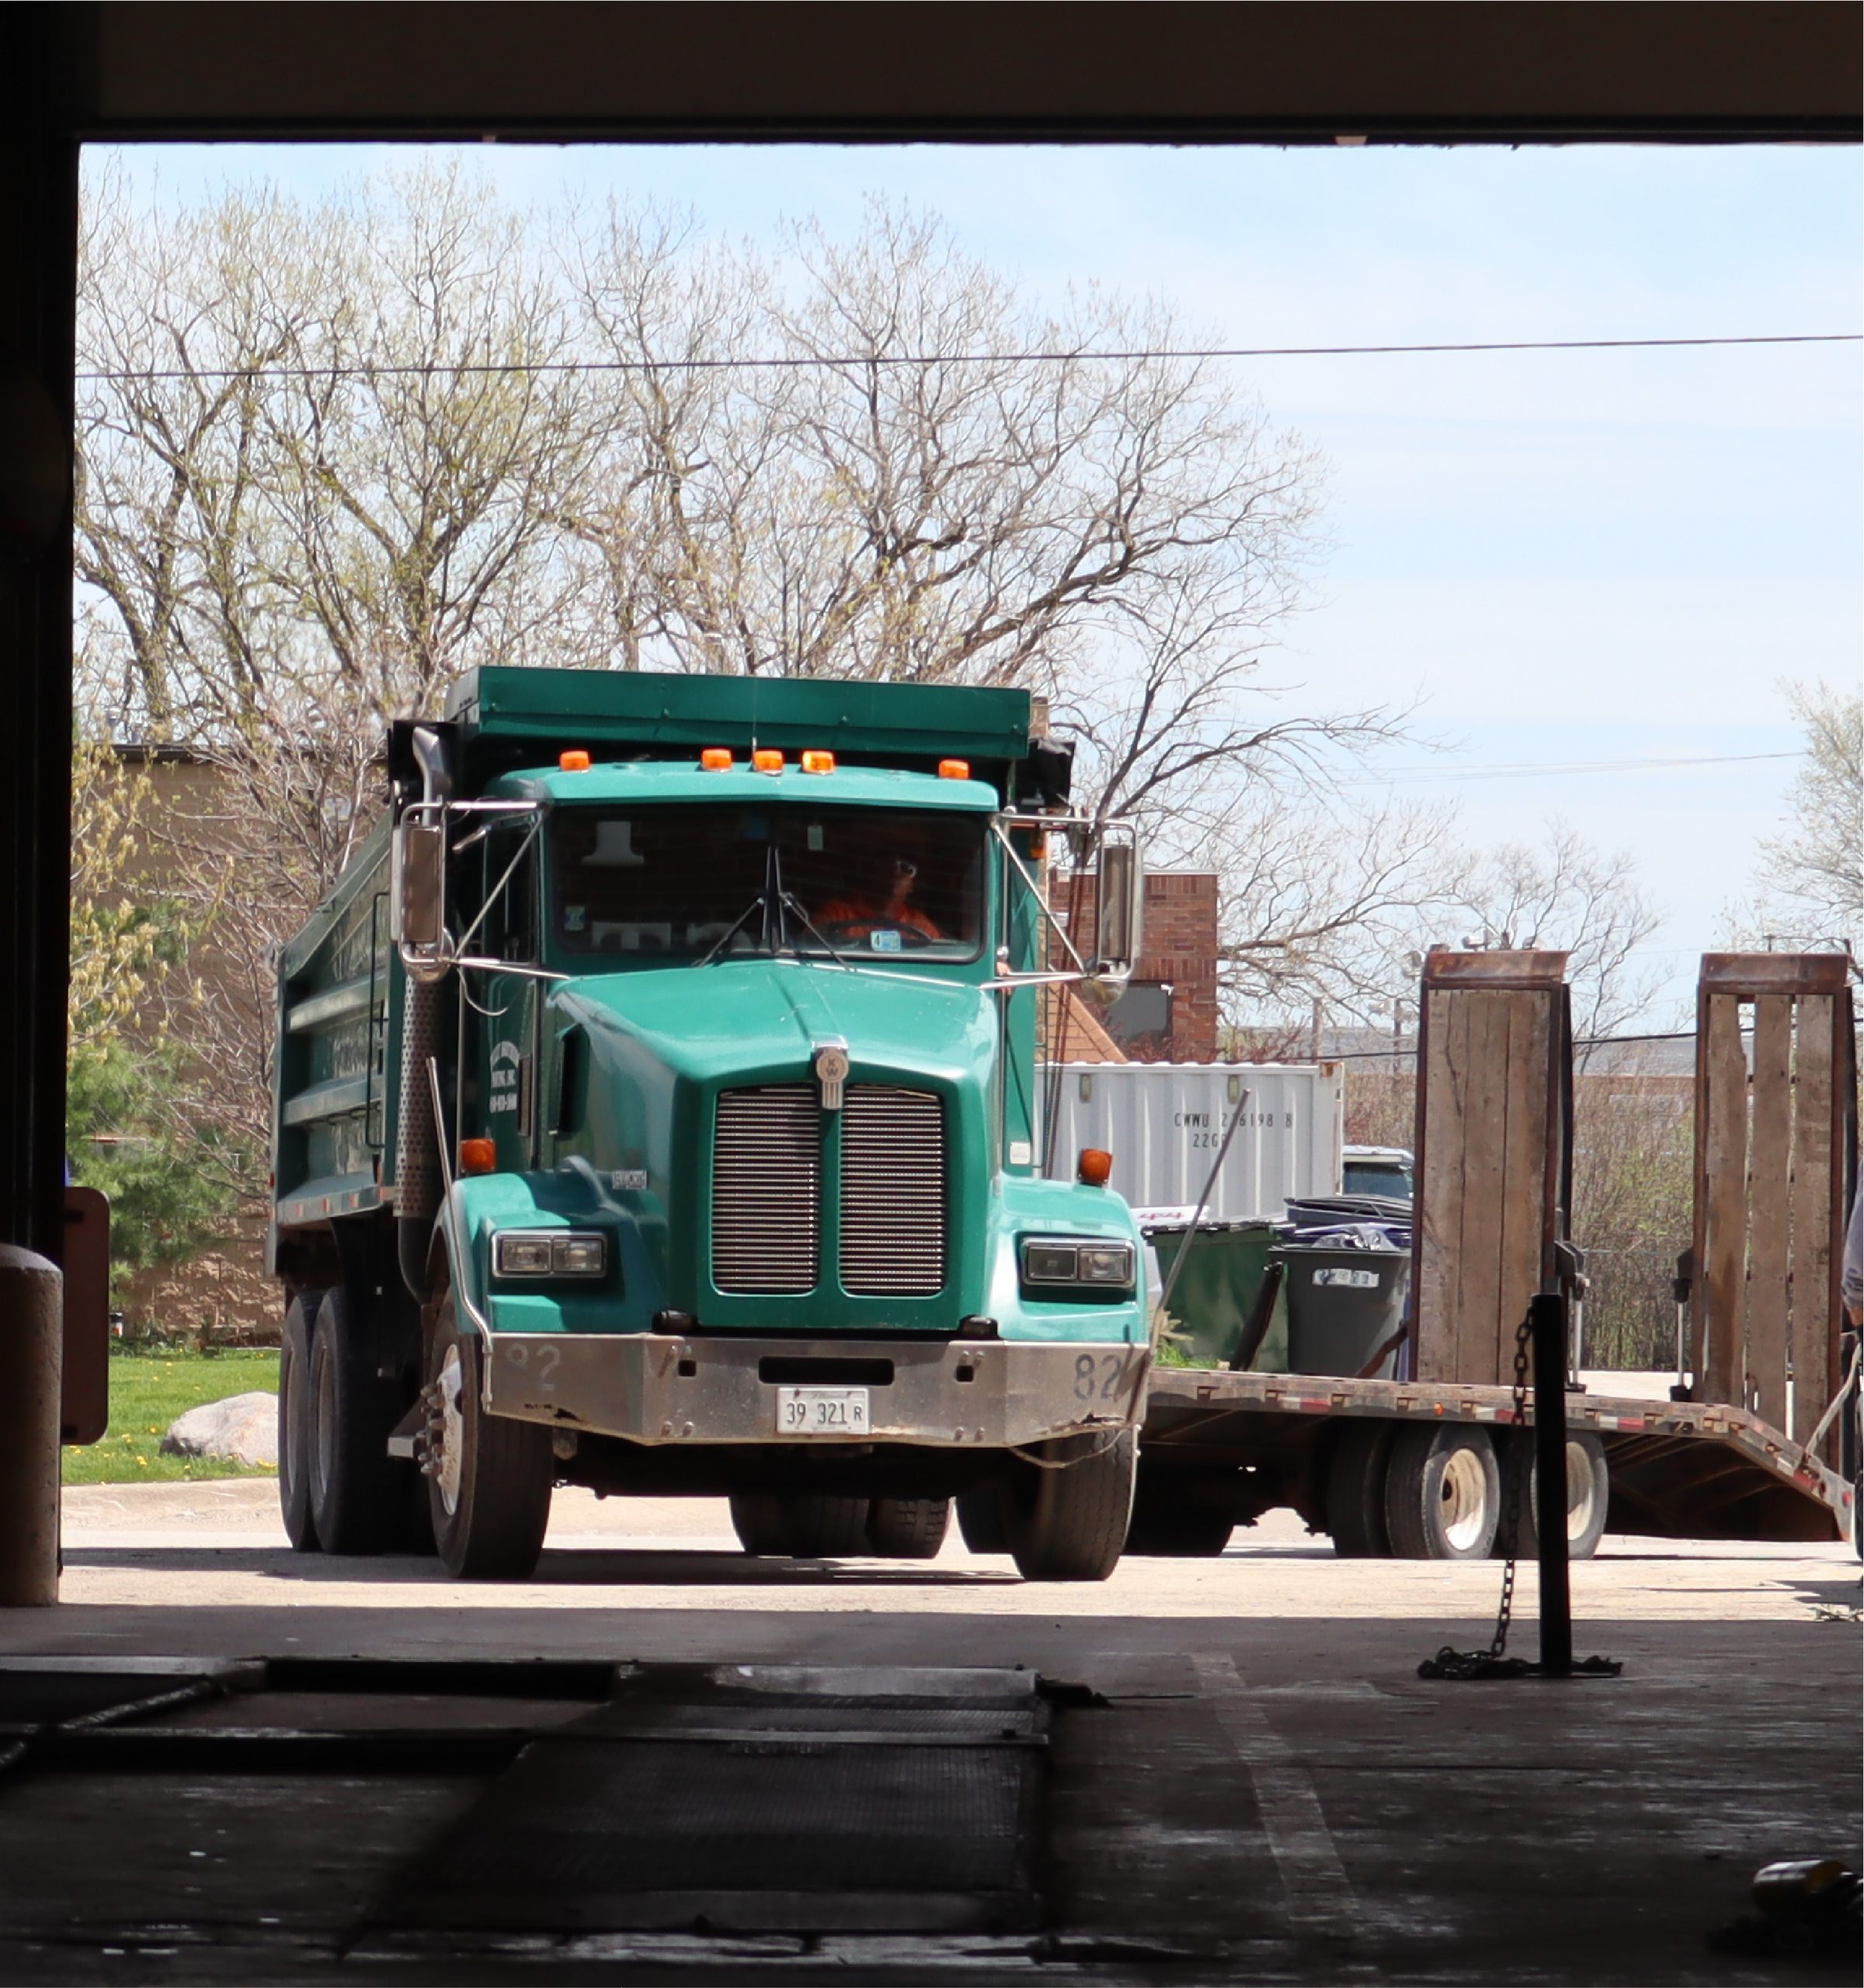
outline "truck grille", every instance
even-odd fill
[[[821,1143],[819,1103],[812,1086],[799,1084],[725,1091],[718,1097],[713,1169],[711,1260],[713,1282],[721,1291],[746,1294],[793,1294],[812,1291],[819,1281]]]
[[[944,1121],[941,1098],[935,1093],[876,1085],[852,1085],[847,1090],[842,1116],[840,1282],[850,1295],[879,1296],[932,1296],[941,1291],[946,1278],[946,1170]]]

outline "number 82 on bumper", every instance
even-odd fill
[[[868,1388],[827,1388],[781,1387],[777,1390],[777,1430],[779,1434],[797,1436],[864,1437],[870,1431]]]

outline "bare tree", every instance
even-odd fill
[[[1791,819],[1782,833],[1762,843],[1759,879],[1764,905],[1759,922],[1793,947],[1818,947],[1841,943],[1855,959],[1864,954],[1864,696],[1841,694],[1815,683],[1786,686],[1789,704],[1803,729],[1806,758],[1787,797]]]
[[[1646,1010],[1661,980],[1661,973],[1638,967],[1635,956],[1662,922],[1637,883],[1635,861],[1627,852],[1601,853],[1570,824],[1555,816],[1549,819],[1543,846],[1508,843],[1468,861],[1449,892],[1448,911],[1463,926],[1458,940],[1484,947],[1553,949],[1570,952],[1568,978],[1574,989],[1574,1034],[1581,1039],[1604,1037],[1624,1027]]]

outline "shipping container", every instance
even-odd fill
[[[1288,1199],[1340,1193],[1344,1108],[1341,1065],[1330,1062],[1313,1065],[1066,1063],[1045,1065],[1044,1097],[1050,1115],[1047,1171],[1071,1176],[1080,1149],[1095,1147],[1113,1154],[1112,1185],[1132,1205],[1151,1215],[1179,1209],[1187,1217],[1210,1184],[1206,1217],[1228,1222],[1282,1218]],[[1211,1176],[1226,1133],[1240,1116],[1215,1181]]]

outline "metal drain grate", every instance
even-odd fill
[[[660,1680],[529,1746],[475,1807],[416,1866],[375,1916],[378,1925],[509,1931],[620,1931],[1002,1932],[1033,1930],[1041,1920],[1033,1880],[1045,1742],[1045,1708],[1028,1674],[970,1673],[981,1687],[969,1702],[826,1691],[812,1680],[773,1691],[746,1671],[725,1684],[697,1670],[683,1673],[687,1689],[669,1691]]]

